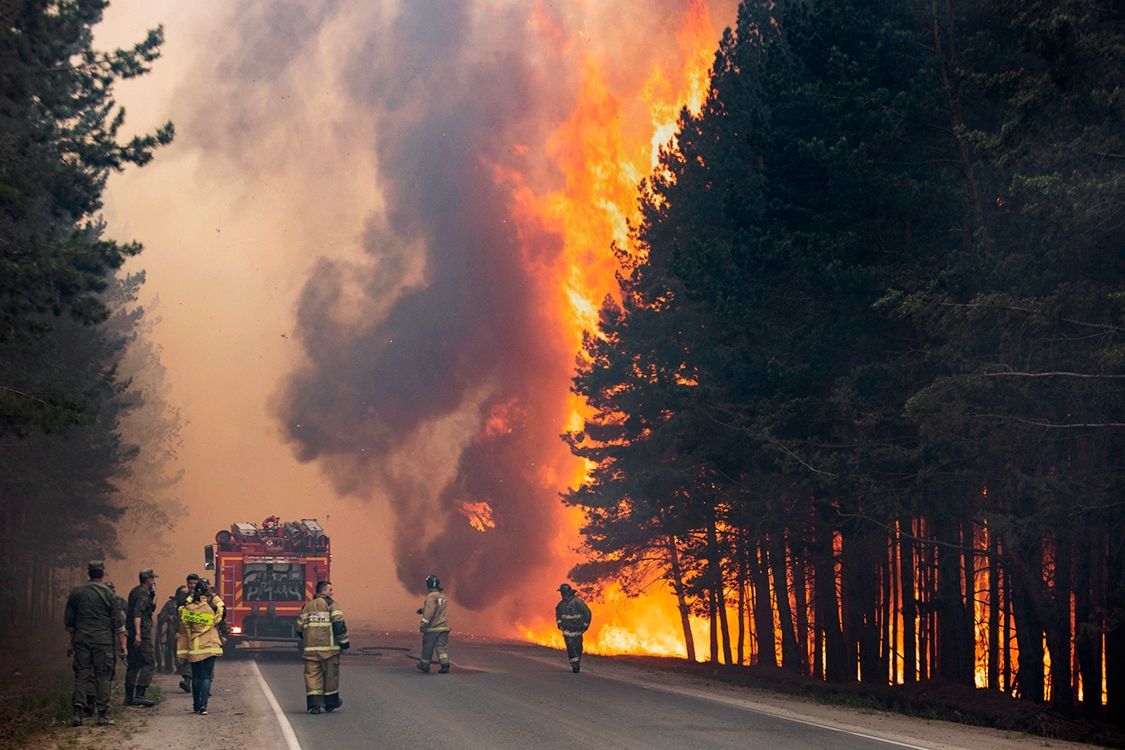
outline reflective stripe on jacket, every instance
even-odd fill
[[[557,627],[562,631],[564,636],[572,637],[583,634],[589,627],[592,617],[589,607],[575,594],[559,601],[556,606],[556,615]]]
[[[219,632],[216,626],[223,616],[223,603],[217,596],[208,601],[197,601],[190,597],[187,602],[179,608],[179,629],[177,635],[177,657],[189,662],[198,662],[210,657],[221,655],[223,650]]]
[[[421,625],[422,631],[432,633],[449,631],[448,611],[447,600],[442,591],[434,590],[428,593],[424,601]]]
[[[297,619],[295,627],[302,637],[302,657],[306,659],[327,659],[341,652],[340,644],[348,644],[348,639],[346,625],[342,611],[334,601],[323,595],[317,595],[305,605]]]

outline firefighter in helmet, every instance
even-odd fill
[[[179,608],[183,606],[192,595],[196,585],[201,579],[197,573],[191,573],[186,576],[186,585],[179,586],[175,591],[177,632],[179,619]],[[181,678],[178,686],[186,693],[192,693],[192,670],[189,662],[177,658],[177,673]],[[176,648],[173,643],[173,654]]]
[[[210,583],[207,579],[201,579],[196,582],[193,592],[179,609],[179,628],[177,636],[177,657],[190,665],[191,673],[191,686],[194,712],[206,716],[216,658],[224,653],[219,627],[224,613],[222,599],[211,592]]]
[[[592,616],[589,608],[568,583],[564,583],[559,586],[560,600],[556,606],[556,618],[557,626],[563,635],[571,668],[574,673],[579,673],[582,653],[583,639],[583,634],[589,627]]]
[[[296,622],[296,630],[301,636],[302,654],[306,692],[306,708],[309,713],[319,714],[323,711],[331,712],[343,705],[339,693],[339,671],[341,654],[350,647],[346,624],[343,613],[333,598],[333,587],[331,581],[318,581],[314,598],[305,605]]]
[[[450,669],[448,646],[449,627],[447,598],[444,594],[439,578],[435,575],[429,575],[425,581],[427,593],[422,607],[416,613],[422,616],[419,628],[422,634],[422,643],[420,657],[417,667],[422,672],[429,673],[434,653],[436,650],[441,673],[448,673]]]

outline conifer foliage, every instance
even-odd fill
[[[125,260],[141,251],[140,243],[108,240],[99,212],[108,175],[132,165],[143,166],[174,135],[170,122],[150,134],[120,138],[125,115],[112,98],[116,82],[143,75],[159,54],[163,31],[155,29],[132,48],[104,52],[93,49],[93,31],[108,3],[104,0],[6,0],[0,4],[0,508],[0,563],[6,571],[0,631],[52,614],[72,576],[89,559],[116,551],[115,523],[127,509],[144,513],[153,526],[166,525],[167,519],[152,502],[168,485],[162,480],[149,485],[156,492],[145,497],[127,479],[133,465],[152,476],[150,455],[170,441],[167,435],[146,446],[131,445],[123,436],[122,421],[148,410],[150,418],[174,435],[177,416],[159,396],[160,363],[143,359],[152,347],[137,338],[145,317],[135,300],[143,275],[118,272]]]
[[[691,612],[711,618],[710,660],[769,664],[832,681],[895,683],[940,679],[1002,690],[1025,699],[1096,713],[1125,701],[1125,468],[1125,294],[1125,11],[1092,2],[745,0],[715,59],[710,96],[699,115],[682,114],[676,143],[641,188],[642,220],[633,233],[638,251],[622,278],[620,300],[606,300],[598,331],[588,333],[574,388],[595,410],[582,429],[566,436],[575,453],[592,462],[589,478],[563,499],[586,510],[589,561],[574,572],[581,579],[665,577],[679,598],[689,650]]]

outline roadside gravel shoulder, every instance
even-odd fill
[[[153,709],[122,708],[114,713],[116,725],[112,727],[89,726],[61,729],[28,750],[67,750],[72,747],[87,750],[199,750],[202,736],[207,747],[282,748],[285,743],[275,717],[253,673],[253,662],[248,659],[221,659],[215,669],[214,682],[207,716],[196,715],[192,710],[192,698],[178,687],[179,676],[164,674],[155,674],[153,683],[164,699]]]

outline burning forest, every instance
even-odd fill
[[[236,174],[243,191],[225,210],[253,213],[259,186],[297,215],[239,224],[245,243],[284,246],[305,265],[291,267],[293,321],[280,336],[287,351],[268,362],[278,380],[267,385],[269,438],[352,512],[333,549],[386,548],[397,592],[423,593],[426,576],[439,573],[452,601],[481,631],[559,646],[551,592],[569,580],[594,608],[586,649],[599,654],[649,654],[773,669],[809,680],[884,686],[950,682],[1094,717],[1125,717],[1125,503],[1124,299],[1125,153],[1122,100],[1125,15],[1086,3],[977,3],[655,0],[624,10],[609,2],[362,3],[246,0],[217,10],[179,95],[190,158],[180,164]],[[0,322],[0,417],[5,565],[25,572],[6,621],[57,615],[48,592],[63,588],[79,559],[118,547],[118,522],[169,526],[178,515],[155,452],[170,455],[179,419],[157,377],[160,347],[141,348],[138,379],[117,376],[120,354],[139,334],[138,276],[115,275],[137,244],[100,244],[101,264],[52,281],[57,247],[44,244],[41,272],[5,282]],[[117,131],[103,109],[99,134],[78,156],[90,195],[51,214],[76,238],[99,235],[100,188],[110,171],[144,163],[173,137],[169,124],[97,161]],[[133,78],[155,59],[164,38],[157,32],[130,54],[127,76],[105,57],[101,103],[114,76]],[[86,494],[83,519],[54,524],[33,512]],[[34,221],[2,204],[5,232],[40,238]],[[80,114],[58,101],[55,117],[72,129]],[[62,371],[89,374],[89,382],[55,382]],[[71,364],[78,340],[98,350]],[[63,145],[82,133],[44,129]],[[129,426],[145,403],[161,412]],[[53,539],[27,550],[11,539]]]

